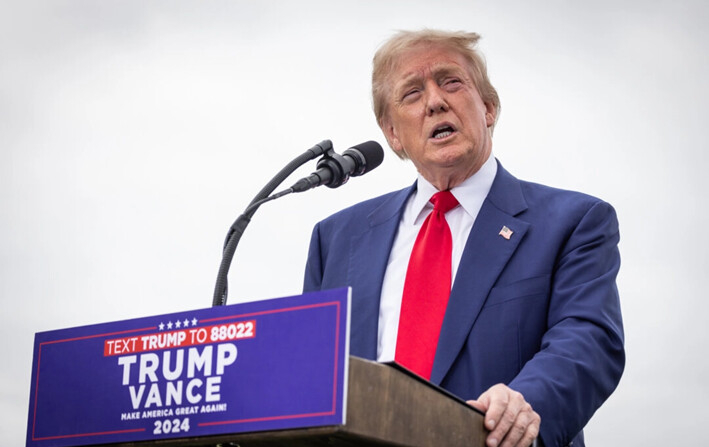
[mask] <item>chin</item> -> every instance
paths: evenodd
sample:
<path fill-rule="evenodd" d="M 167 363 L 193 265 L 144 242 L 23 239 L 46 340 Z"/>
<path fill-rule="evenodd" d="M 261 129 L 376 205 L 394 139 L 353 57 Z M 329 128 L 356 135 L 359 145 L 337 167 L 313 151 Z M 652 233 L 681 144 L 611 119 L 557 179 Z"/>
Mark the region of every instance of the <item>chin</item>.
<path fill-rule="evenodd" d="M 437 165 L 443 167 L 454 167 L 462 165 L 460 164 L 472 163 L 473 159 L 468 151 L 465 151 L 458 148 L 446 148 L 438 151 L 435 154 L 432 158 Z"/>

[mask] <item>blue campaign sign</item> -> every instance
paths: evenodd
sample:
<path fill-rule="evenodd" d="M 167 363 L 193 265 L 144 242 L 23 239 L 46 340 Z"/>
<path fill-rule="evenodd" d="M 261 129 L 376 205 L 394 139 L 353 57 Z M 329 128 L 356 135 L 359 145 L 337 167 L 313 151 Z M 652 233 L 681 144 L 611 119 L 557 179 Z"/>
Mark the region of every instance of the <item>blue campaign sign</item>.
<path fill-rule="evenodd" d="M 39 333 L 35 337 L 34 355 L 27 437 L 27 447 L 56 447 L 129 442 L 344 424 L 348 349 L 349 289 L 338 289 L 302 295 Z"/>

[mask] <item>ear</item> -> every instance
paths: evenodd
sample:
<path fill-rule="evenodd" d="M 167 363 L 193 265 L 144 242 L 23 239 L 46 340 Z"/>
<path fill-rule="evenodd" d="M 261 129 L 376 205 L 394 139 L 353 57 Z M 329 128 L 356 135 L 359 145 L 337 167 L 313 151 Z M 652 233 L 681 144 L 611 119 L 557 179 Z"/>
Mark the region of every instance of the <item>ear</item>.
<path fill-rule="evenodd" d="M 381 128 L 390 147 L 396 152 L 398 156 L 402 157 L 406 156 L 402 145 L 395 128 L 391 122 L 387 117 L 382 120 Z"/>
<path fill-rule="evenodd" d="M 497 114 L 497 110 L 492 102 L 485 102 L 484 104 L 486 109 L 485 118 L 487 127 L 492 127 L 495 123 Z"/>

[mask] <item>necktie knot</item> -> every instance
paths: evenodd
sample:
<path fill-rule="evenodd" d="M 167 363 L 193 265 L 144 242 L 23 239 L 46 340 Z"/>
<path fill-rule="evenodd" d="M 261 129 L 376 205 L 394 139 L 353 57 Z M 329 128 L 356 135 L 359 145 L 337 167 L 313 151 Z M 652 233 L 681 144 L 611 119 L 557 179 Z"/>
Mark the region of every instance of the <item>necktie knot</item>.
<path fill-rule="evenodd" d="M 434 210 L 439 211 L 444 214 L 456 207 L 459 203 L 457 200 L 449 190 L 444 191 L 440 191 L 436 193 L 431 197 L 430 201 L 434 206 Z"/>

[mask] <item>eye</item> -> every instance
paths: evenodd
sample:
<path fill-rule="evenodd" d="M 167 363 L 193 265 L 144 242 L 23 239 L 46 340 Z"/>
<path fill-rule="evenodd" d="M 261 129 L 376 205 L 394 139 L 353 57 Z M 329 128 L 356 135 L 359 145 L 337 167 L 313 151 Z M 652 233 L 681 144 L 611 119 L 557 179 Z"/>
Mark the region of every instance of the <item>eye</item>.
<path fill-rule="evenodd" d="M 402 99 L 403 101 L 407 101 L 414 100 L 419 95 L 420 91 L 419 89 L 409 89 L 402 95 Z"/>
<path fill-rule="evenodd" d="M 442 83 L 441 86 L 450 90 L 453 90 L 459 87 L 462 83 L 462 81 L 458 78 L 457 78 L 451 77 L 453 78 L 448 78 L 444 79 Z"/>

